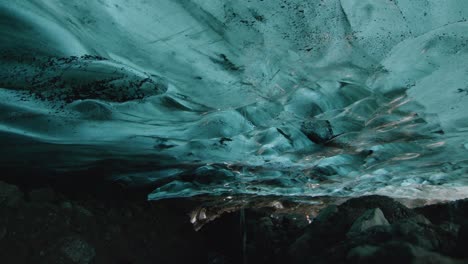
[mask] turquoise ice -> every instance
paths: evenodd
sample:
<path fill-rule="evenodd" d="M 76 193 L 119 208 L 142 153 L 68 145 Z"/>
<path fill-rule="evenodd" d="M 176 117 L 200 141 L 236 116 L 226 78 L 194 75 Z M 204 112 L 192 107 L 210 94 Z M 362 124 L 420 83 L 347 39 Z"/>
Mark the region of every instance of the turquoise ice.
<path fill-rule="evenodd" d="M 468 196 L 468 1 L 464 0 L 173 0 L 79 0 L 1 0 L 0 5 L 0 150 L 3 168 L 16 168 L 26 164 L 53 171 L 78 171 L 108 164 L 114 179 L 133 185 L 151 184 L 157 187 L 148 199 L 209 195 L 354 196 L 375 193 L 398 197 L 432 199 L 455 199 Z"/>

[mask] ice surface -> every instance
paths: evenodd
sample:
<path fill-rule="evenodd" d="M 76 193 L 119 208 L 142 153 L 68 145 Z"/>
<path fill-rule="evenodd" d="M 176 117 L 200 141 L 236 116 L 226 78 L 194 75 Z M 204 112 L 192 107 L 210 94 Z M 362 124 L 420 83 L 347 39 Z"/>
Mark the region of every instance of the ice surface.
<path fill-rule="evenodd" d="M 454 199 L 468 196 L 468 21 L 468 0 L 289 0 L 155 0 L 105 0 L 101 1 L 29 0 L 9 1 L 1 0 L 0 5 L 0 122 L 2 166 L 12 168 L 23 166 L 61 171 L 77 171 L 105 165 L 112 171 L 113 178 L 131 184 L 152 184 L 159 186 L 148 199 L 195 196 L 201 194 L 215 195 L 352 196 L 374 193 L 410 198 Z"/>

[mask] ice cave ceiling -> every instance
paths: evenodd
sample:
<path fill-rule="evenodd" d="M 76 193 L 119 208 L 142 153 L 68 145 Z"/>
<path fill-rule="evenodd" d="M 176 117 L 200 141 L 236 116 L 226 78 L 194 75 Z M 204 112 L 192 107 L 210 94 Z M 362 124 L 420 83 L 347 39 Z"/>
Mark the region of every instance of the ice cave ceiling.
<path fill-rule="evenodd" d="M 105 165 L 113 179 L 132 185 L 152 184 L 158 188 L 149 195 L 149 199 L 206 195 L 353 196 L 374 193 L 411 198 L 455 199 L 468 196 L 468 0 L 124 0 L 0 0 L 0 150 L 2 167 L 15 170 L 23 167 L 60 172 L 83 171 Z"/>

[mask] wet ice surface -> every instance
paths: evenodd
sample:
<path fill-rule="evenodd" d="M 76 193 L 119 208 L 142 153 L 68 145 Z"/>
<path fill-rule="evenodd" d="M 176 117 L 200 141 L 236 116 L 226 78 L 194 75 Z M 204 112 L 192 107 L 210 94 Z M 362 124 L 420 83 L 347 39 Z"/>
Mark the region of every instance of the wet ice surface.
<path fill-rule="evenodd" d="M 2 166 L 12 168 L 24 166 L 61 171 L 77 171 L 107 165 L 115 179 L 132 185 L 153 184 L 158 186 L 148 199 L 207 195 L 354 196 L 375 193 L 404 198 L 455 199 L 467 196 L 468 139 L 468 2 L 464 0 L 388 0 L 239 1 L 173 0 L 43 1 L 0 2 L 0 94 L 0 122 Z"/>

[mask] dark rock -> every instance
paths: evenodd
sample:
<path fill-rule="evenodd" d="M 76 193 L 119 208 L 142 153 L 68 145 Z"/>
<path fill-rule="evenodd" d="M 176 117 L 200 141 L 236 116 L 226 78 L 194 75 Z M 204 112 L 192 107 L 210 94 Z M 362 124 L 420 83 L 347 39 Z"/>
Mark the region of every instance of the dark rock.
<path fill-rule="evenodd" d="M 382 212 L 379 208 L 374 208 L 376 209 L 370 209 L 365 212 L 357 219 L 356 220 L 351 227 L 348 233 L 348 236 L 352 236 L 353 234 L 362 232 L 366 230 L 375 226 L 384 225 L 389 225 L 389 223 Z"/>
<path fill-rule="evenodd" d="M 468 258 L 468 252 L 467 248 L 468 242 L 468 223 L 466 223 L 462 225 L 459 230 L 458 235 L 455 252 L 455 255 L 458 257 L 464 258 Z"/>
<path fill-rule="evenodd" d="M 312 222 L 289 248 L 289 254 L 294 263 L 439 263 L 437 262 L 423 262 L 432 257 L 437 261 L 444 261 L 448 263 L 456 263 L 456 261 L 442 255 L 453 256 L 457 246 L 462 250 L 460 245 L 466 245 L 468 242 L 464 235 L 460 235 L 458 240 L 455 232 L 446 230 L 436 225 L 432 224 L 430 220 L 397 202 L 390 198 L 379 196 L 368 196 L 348 200 L 336 208 L 324 209 L 318 220 Z M 464 257 L 461 253 L 459 257 Z"/>
<path fill-rule="evenodd" d="M 94 216 L 92 212 L 86 208 L 80 205 L 75 204 L 73 207 L 73 208 L 76 213 L 78 217 L 83 218 L 87 218 L 92 217 Z"/>
<path fill-rule="evenodd" d="M 19 206 L 23 201 L 24 194 L 21 192 L 17 186 L 5 183 L 0 181 L 0 206 L 15 207 Z"/>
<path fill-rule="evenodd" d="M 187 215 L 190 210 L 183 211 L 181 205 L 189 207 L 186 202 L 166 201 L 151 203 L 145 201 L 105 200 L 86 196 L 80 199 L 61 196 L 60 192 L 52 199 L 41 196 L 16 208 L 6 206 L 0 207 L 2 214 L 0 218 L 0 263 L 76 264 L 95 263 L 195 263 L 242 263 L 245 256 L 249 263 L 456 263 L 468 263 L 462 260 L 458 261 L 451 257 L 468 258 L 465 247 L 468 243 L 468 225 L 463 220 L 465 212 L 461 211 L 462 203 L 458 203 L 458 208 L 452 208 L 452 218 L 442 217 L 444 221 L 429 219 L 389 198 L 380 196 L 370 196 L 351 199 L 338 206 L 332 205 L 322 209 L 309 225 L 305 215 L 314 214 L 318 208 L 297 211 L 293 213 L 286 211 L 277 212 L 271 209 L 245 209 L 245 216 L 238 212 L 224 213 L 195 233 Z M 13 194 L 22 194 L 15 186 L 8 185 Z M 0 204 L 4 204 L 8 195 L 3 195 Z"/>
<path fill-rule="evenodd" d="M 39 188 L 41 189 L 37 189 L 30 191 L 29 196 L 30 201 L 33 202 L 52 202 L 56 199 L 56 195 L 53 189 L 49 188 Z"/>
<path fill-rule="evenodd" d="M 427 218 L 422 215 L 418 215 L 411 217 L 407 219 L 407 220 L 423 225 L 432 225 L 431 221 L 427 219 Z"/>
<path fill-rule="evenodd" d="M 439 248 L 439 239 L 437 232 L 432 228 L 428 226 L 424 226 L 417 223 L 409 219 L 407 220 L 403 220 L 399 222 L 392 225 L 393 232 L 395 236 L 399 237 L 400 240 L 406 241 L 412 244 L 428 250 L 434 250 Z"/>
<path fill-rule="evenodd" d="M 447 232 L 455 235 L 456 236 L 457 236 L 460 229 L 460 226 L 461 225 L 450 222 L 443 222 L 443 223 L 439 225 L 441 229 Z"/>
<path fill-rule="evenodd" d="M 410 209 L 398 202 L 388 197 L 375 195 L 365 196 L 351 199 L 347 201 L 339 206 L 340 210 L 346 211 L 346 213 L 350 219 L 356 218 L 366 211 L 368 209 L 376 208 L 380 208 L 385 216 L 389 223 L 393 223 L 401 219 L 417 216 L 417 214 Z"/>
<path fill-rule="evenodd" d="M 379 249 L 377 246 L 365 245 L 361 246 L 359 246 L 354 248 L 350 250 L 347 256 L 348 261 L 355 263 L 363 263 L 368 259 L 372 258 L 376 253 Z"/>
<path fill-rule="evenodd" d="M 27 245 L 24 244 L 19 241 L 16 241 L 12 239 L 12 240 L 7 241 L 0 244 L 0 259 L 1 263 L 10 264 L 25 264 L 30 263 L 28 259 L 29 251 Z"/>
<path fill-rule="evenodd" d="M 63 239 L 60 243 L 60 249 L 61 253 L 65 255 L 68 259 L 77 264 L 86 264 L 91 263 L 96 254 L 95 249 L 91 245 L 81 238 L 73 236 L 74 237 L 70 237 Z"/>
<path fill-rule="evenodd" d="M 368 243 L 371 243 L 375 245 L 381 244 L 389 241 L 393 239 L 395 235 L 394 235 L 393 231 L 392 226 L 386 225 L 379 225 L 370 228 L 362 232 L 349 237 L 350 241 L 350 246 L 360 245 L 364 245 Z"/>
<path fill-rule="evenodd" d="M 73 206 L 71 202 L 67 201 L 63 201 L 62 203 L 61 201 L 60 207 L 65 210 L 72 210 L 73 208 Z"/>
<path fill-rule="evenodd" d="M 294 242 L 290 247 L 288 252 L 291 257 L 293 261 L 293 263 L 305 263 L 308 258 L 309 254 L 313 254 L 313 251 L 310 250 L 313 245 L 314 240 L 314 236 L 310 232 L 306 232 L 297 239 Z"/>
<path fill-rule="evenodd" d="M 397 263 L 416 263 L 414 264 L 433 263 L 460 264 L 464 262 L 440 255 L 436 253 L 425 250 L 407 243 L 401 242 L 393 241 L 385 244 L 379 247 L 371 246 L 365 246 L 357 247 L 351 250 L 347 257 L 347 263 L 357 263 L 361 264 L 368 263 L 386 263 L 390 264 Z"/>
<path fill-rule="evenodd" d="M 6 236 L 7 232 L 7 231 L 6 227 L 0 227 L 0 240 L 1 240 Z"/>
<path fill-rule="evenodd" d="M 373 196 L 368 196 L 351 199 L 340 205 L 335 209 L 326 209 L 333 213 L 324 212 L 323 215 L 330 215 L 325 217 L 326 221 L 315 221 L 306 228 L 301 236 L 297 238 L 295 242 L 290 246 L 289 251 L 291 258 L 298 263 L 306 263 L 310 261 L 310 256 L 315 256 L 319 259 L 323 255 L 337 255 L 337 252 L 331 253 L 329 251 L 332 247 L 347 239 L 347 234 L 355 221 L 368 210 L 378 208 L 382 209 L 386 219 L 388 213 L 391 219 L 387 219 L 389 222 L 415 215 L 411 210 L 390 198 L 375 195 Z M 346 254 L 341 251 L 346 249 L 342 249 L 339 254 Z"/>
<path fill-rule="evenodd" d="M 437 226 L 430 224 L 421 223 L 416 216 L 411 218 L 403 219 L 389 226 L 377 226 L 370 228 L 363 232 L 349 236 L 346 244 L 353 247 L 370 243 L 373 245 L 380 245 L 389 241 L 392 240 L 408 243 L 430 251 L 436 251 L 448 255 L 453 253 L 456 243 L 456 236 L 444 230 Z"/>
<path fill-rule="evenodd" d="M 333 204 L 331 205 L 330 205 L 321 210 L 318 215 L 314 218 L 314 221 L 324 222 L 328 220 L 331 217 L 338 212 L 338 208 L 337 205 Z"/>
<path fill-rule="evenodd" d="M 418 213 L 423 215 L 427 218 L 433 223 L 437 225 L 441 224 L 445 222 L 451 222 L 457 224 L 461 224 L 465 222 L 468 218 L 468 199 L 462 199 L 464 200 L 453 201 L 453 202 L 437 204 L 416 208 L 414 210 Z"/>

